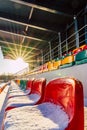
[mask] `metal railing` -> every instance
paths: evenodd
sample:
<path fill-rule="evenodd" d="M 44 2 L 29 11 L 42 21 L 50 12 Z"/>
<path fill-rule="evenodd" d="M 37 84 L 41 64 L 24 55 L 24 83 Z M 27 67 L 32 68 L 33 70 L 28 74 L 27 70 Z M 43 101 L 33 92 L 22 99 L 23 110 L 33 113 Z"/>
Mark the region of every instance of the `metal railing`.
<path fill-rule="evenodd" d="M 87 25 L 86 25 L 81 28 L 76 32 L 71 35 L 59 44 L 59 42 L 58 42 L 56 47 L 52 48 L 51 47 L 51 51 L 49 48 L 49 52 L 48 52 L 44 55 L 43 56 L 43 63 L 45 63 L 49 61 L 53 60 L 57 58 L 61 58 L 61 53 L 62 55 L 66 54 L 76 48 L 77 48 L 76 41 L 77 37 L 76 36 L 77 32 L 79 36 L 79 46 L 84 45 L 82 44 L 86 44 L 87 40 Z M 60 51 L 60 47 L 61 45 L 61 49 Z"/>
<path fill-rule="evenodd" d="M 58 40 L 57 46 L 53 47 L 54 48 L 50 47 L 49 46 L 49 51 L 46 51 L 48 52 L 44 54 L 41 49 L 41 54 L 38 56 L 40 56 L 42 60 L 40 62 L 42 63 L 38 64 L 38 66 L 34 67 L 33 70 L 31 70 L 30 69 L 30 74 L 34 72 L 38 72 L 36 71 L 39 70 L 41 65 L 43 65 L 43 64 L 56 59 L 59 58 L 65 54 L 70 53 L 68 52 L 75 50 L 73 49 L 77 48 L 76 39 L 77 37 L 76 36 L 77 32 L 79 36 L 79 47 L 82 45 L 87 44 L 87 25 L 86 25 L 81 28 L 79 30 L 68 37 L 63 41 L 61 41 L 60 45 Z M 18 75 L 21 74 L 21 73 L 25 75 L 27 75 L 29 73 L 27 70 L 26 74 L 25 74 L 24 70 L 21 71 L 16 73 L 16 75 L 20 76 Z M 61 51 L 60 49 L 61 47 Z"/>

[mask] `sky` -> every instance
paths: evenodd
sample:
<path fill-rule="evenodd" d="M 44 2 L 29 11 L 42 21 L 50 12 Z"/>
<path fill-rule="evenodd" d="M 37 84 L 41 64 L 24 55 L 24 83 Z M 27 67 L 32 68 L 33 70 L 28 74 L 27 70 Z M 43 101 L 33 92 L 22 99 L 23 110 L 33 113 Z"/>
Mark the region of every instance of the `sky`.
<path fill-rule="evenodd" d="M 0 47 L 0 74 L 12 74 L 17 72 L 23 69 L 28 67 L 28 64 L 23 61 L 22 59 L 20 60 L 21 59 L 17 60 L 5 59 L 4 59 L 1 49 Z"/>

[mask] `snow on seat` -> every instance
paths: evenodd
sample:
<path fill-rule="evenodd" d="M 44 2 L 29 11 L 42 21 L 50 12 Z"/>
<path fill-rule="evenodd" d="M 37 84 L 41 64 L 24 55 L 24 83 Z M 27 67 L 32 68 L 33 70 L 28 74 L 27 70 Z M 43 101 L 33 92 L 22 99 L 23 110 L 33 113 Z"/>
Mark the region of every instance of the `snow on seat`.
<path fill-rule="evenodd" d="M 44 90 L 46 83 L 46 79 L 44 78 L 39 78 L 41 79 L 37 79 L 33 81 L 33 85 L 32 85 L 30 94 L 28 95 L 21 96 L 19 95 L 20 96 L 15 96 L 14 98 L 14 96 L 8 99 L 7 106 L 6 107 L 6 111 L 12 109 L 16 107 L 20 107 L 26 105 L 31 105 L 35 104 L 39 101 L 42 100 L 43 96 L 42 90 L 43 91 Z"/>
<path fill-rule="evenodd" d="M 22 92 L 22 91 L 17 84 L 13 81 L 11 81 L 9 92 L 9 95 L 11 93 L 18 92 Z"/>
<path fill-rule="evenodd" d="M 83 91 L 83 87 L 80 81 L 77 80 L 73 78 L 59 78 L 61 79 L 56 79 L 50 82 L 46 88 L 45 97 L 45 102 L 50 102 L 48 101 L 55 103 L 53 104 L 61 105 L 66 113 L 68 114 L 69 118 L 69 124 L 67 128 L 64 130 L 84 130 L 84 110 Z"/>
<path fill-rule="evenodd" d="M 29 79 L 26 84 L 26 90 L 25 91 L 21 90 L 16 84 L 16 88 L 14 89 L 13 87 L 9 93 L 8 99 L 9 98 L 20 96 L 23 96 L 24 94 L 24 96 L 30 93 L 32 85 L 33 85 L 34 78 L 31 79 Z M 14 86 L 14 85 L 15 84 L 11 85 Z M 12 90 L 13 90 L 13 91 L 12 92 Z"/>
<path fill-rule="evenodd" d="M 47 86 L 45 88 L 44 94 L 44 98 L 38 102 L 42 104 L 40 104 L 32 106 L 28 106 L 20 107 L 13 109 L 9 111 L 6 111 L 6 114 L 5 119 L 3 123 L 3 127 L 2 130 L 19 130 L 19 129 L 23 130 L 27 129 L 25 130 L 84 130 L 84 114 L 83 95 L 83 88 L 81 82 L 75 79 L 71 78 L 60 78 L 49 82 Z"/>
<path fill-rule="evenodd" d="M 64 128 L 66 128 L 68 124 L 69 119 L 68 118 L 67 114 L 60 108 L 60 106 L 53 104 L 49 102 L 50 103 L 43 103 L 38 105 L 32 106 L 19 107 L 6 112 L 6 117 L 4 121 L 3 128 L 2 130 L 64 130 Z"/>

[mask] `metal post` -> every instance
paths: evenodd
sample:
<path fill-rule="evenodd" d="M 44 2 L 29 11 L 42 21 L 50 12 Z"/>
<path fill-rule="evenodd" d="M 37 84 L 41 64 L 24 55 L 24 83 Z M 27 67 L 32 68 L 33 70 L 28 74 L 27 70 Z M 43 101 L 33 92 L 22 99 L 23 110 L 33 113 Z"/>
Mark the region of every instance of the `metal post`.
<path fill-rule="evenodd" d="M 41 63 L 43 66 L 44 61 L 43 52 L 41 49 Z"/>
<path fill-rule="evenodd" d="M 78 28 L 78 24 L 76 16 L 74 16 L 74 22 L 75 28 L 75 32 L 76 44 L 77 49 L 79 46 L 79 35 Z"/>
<path fill-rule="evenodd" d="M 67 30 L 66 32 L 66 53 L 68 53 L 68 46 L 67 35 Z"/>
<path fill-rule="evenodd" d="M 49 46 L 50 58 L 50 62 L 52 60 L 51 49 L 51 42 L 49 42 Z"/>
<path fill-rule="evenodd" d="M 62 53 L 61 42 L 61 33 L 59 31 L 58 35 L 59 39 L 59 43 L 60 51 L 60 57 L 62 57 Z"/>
<path fill-rule="evenodd" d="M 87 5 L 86 5 L 84 18 L 85 26 L 85 42 L 87 45 Z"/>
<path fill-rule="evenodd" d="M 28 20 L 30 20 L 32 16 L 34 8 L 32 7 L 29 15 Z M 25 38 L 24 36 L 21 42 L 21 44 L 23 44 L 25 39 Z M 25 29 L 26 33 L 28 29 L 28 24 Z"/>

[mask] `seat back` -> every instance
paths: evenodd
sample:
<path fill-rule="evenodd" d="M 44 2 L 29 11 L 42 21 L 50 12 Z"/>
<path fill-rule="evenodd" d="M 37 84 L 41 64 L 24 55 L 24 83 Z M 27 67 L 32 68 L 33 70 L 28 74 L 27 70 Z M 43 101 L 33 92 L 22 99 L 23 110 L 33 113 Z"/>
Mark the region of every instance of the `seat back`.
<path fill-rule="evenodd" d="M 29 79 L 26 84 L 26 90 L 30 90 L 29 94 L 31 91 L 31 89 L 33 85 L 33 83 L 35 79 L 33 78 L 31 79 Z"/>
<path fill-rule="evenodd" d="M 69 124 L 67 128 L 64 130 L 84 130 L 84 113 L 83 96 L 83 88 L 81 82 L 75 79 L 71 78 L 58 78 L 60 79 L 56 79 L 52 81 L 50 81 L 46 87 L 45 91 L 44 100 L 43 102 L 51 102 L 57 105 L 60 105 L 63 110 L 68 114 L 69 118 Z"/>
<path fill-rule="evenodd" d="M 74 62 L 74 56 L 72 55 L 68 55 L 70 56 L 66 56 L 63 60 L 62 58 L 62 65 L 67 64 Z"/>
<path fill-rule="evenodd" d="M 83 46 L 83 50 L 87 50 L 87 44 L 86 44 L 84 45 Z"/>
<path fill-rule="evenodd" d="M 77 48 L 72 51 L 72 52 L 74 56 L 83 50 L 81 49 L 83 48 Z"/>
<path fill-rule="evenodd" d="M 39 101 L 36 102 L 36 104 L 38 104 L 42 102 L 44 95 L 45 88 L 46 84 L 46 79 L 45 78 L 42 78 L 34 80 L 33 85 L 31 89 L 30 95 L 31 94 L 36 94 L 40 95 L 40 97 Z"/>
<path fill-rule="evenodd" d="M 20 85 L 20 79 L 18 79 L 14 81 L 17 83 L 15 84 Z"/>

